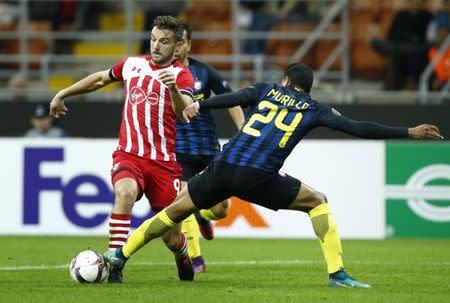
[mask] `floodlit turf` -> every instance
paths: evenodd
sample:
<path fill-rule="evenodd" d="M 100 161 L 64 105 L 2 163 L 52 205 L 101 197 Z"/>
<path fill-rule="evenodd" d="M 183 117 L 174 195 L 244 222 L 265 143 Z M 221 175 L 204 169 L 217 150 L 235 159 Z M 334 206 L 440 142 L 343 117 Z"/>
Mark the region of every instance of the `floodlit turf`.
<path fill-rule="evenodd" d="M 203 253 L 208 264 L 206 274 L 197 274 L 194 282 L 179 282 L 173 258 L 158 240 L 148 245 L 129 261 L 125 270 L 126 285 L 79 285 L 70 279 L 67 265 L 75 254 L 90 247 L 101 252 L 106 245 L 106 238 L 68 237 L 0 237 L 0 302 L 218 302 L 378 302 L 431 302 L 435 303 L 450 302 L 450 240 L 427 240 L 415 239 L 376 241 L 343 241 L 344 259 L 348 272 L 362 281 L 373 285 L 373 289 L 331 289 L 327 287 L 326 269 L 318 242 L 311 240 L 296 240 L 218 239 L 209 242 L 202 241 Z"/>

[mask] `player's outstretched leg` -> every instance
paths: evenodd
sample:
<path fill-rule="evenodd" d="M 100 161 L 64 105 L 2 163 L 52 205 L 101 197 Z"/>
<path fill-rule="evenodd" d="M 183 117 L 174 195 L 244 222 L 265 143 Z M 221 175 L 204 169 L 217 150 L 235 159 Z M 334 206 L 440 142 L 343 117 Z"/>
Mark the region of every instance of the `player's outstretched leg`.
<path fill-rule="evenodd" d="M 329 287 L 336 287 L 365 288 L 370 288 L 370 285 L 360 282 L 350 276 L 345 272 L 342 259 L 342 252 L 341 243 L 337 227 L 332 215 L 325 196 L 303 183 L 295 200 L 289 207 L 289 209 L 305 211 L 309 214 L 313 228 L 319 240 L 327 265 L 329 276 Z"/>
<path fill-rule="evenodd" d="M 211 220 L 218 220 L 226 217 L 228 211 L 229 205 L 229 199 L 221 202 L 209 209 L 203 209 L 195 213 L 195 217 L 199 226 L 202 235 L 204 239 L 208 240 L 212 240 L 214 237 L 214 230 Z"/>
<path fill-rule="evenodd" d="M 206 266 L 203 258 L 201 254 L 201 251 L 199 237 L 199 227 L 195 218 L 192 214 L 182 222 L 182 232 L 185 236 L 187 240 L 189 257 L 191 258 L 193 268 L 195 273 L 202 273 L 206 271 Z"/>

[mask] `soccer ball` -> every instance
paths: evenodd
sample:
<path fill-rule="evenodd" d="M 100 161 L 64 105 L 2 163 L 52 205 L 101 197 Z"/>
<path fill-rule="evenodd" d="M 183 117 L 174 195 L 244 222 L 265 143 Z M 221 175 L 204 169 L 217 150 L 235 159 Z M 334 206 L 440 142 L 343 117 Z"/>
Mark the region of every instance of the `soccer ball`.
<path fill-rule="evenodd" d="M 102 256 L 98 253 L 94 251 L 90 250 L 86 250 L 81 252 L 74 257 L 70 265 L 70 275 L 73 280 L 79 283 L 100 283 L 106 278 L 107 274 L 107 267 L 105 262 Z"/>

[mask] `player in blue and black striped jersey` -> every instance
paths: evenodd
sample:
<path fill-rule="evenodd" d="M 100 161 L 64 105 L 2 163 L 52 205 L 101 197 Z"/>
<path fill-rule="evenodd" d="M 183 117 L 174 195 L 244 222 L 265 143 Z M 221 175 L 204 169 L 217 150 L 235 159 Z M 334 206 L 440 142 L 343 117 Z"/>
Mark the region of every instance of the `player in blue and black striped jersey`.
<path fill-rule="evenodd" d="M 213 97 L 201 103 L 195 103 L 185 109 L 184 114 L 191 119 L 197 115 L 199 108 L 221 108 L 239 105 L 251 107 L 240 133 L 230 140 L 203 172 L 190 179 L 187 187 L 178 196 L 175 202 L 151 219 L 144 222 L 123 248 L 116 250 L 108 261 L 115 267 L 123 266 L 126 259 L 151 240 L 162 235 L 173 226 L 197 210 L 207 208 L 231 196 L 236 196 L 242 199 L 275 210 L 284 209 L 308 212 L 314 230 L 319 240 L 325 259 L 329 276 L 329 287 L 346 287 L 367 288 L 371 286 L 358 281 L 347 274 L 343 265 L 340 238 L 325 195 L 293 177 L 279 172 L 283 162 L 303 136 L 316 127 L 323 126 L 364 138 L 407 138 L 422 139 L 426 138 L 439 140 L 443 138 L 436 126 L 425 124 L 413 128 L 399 127 L 390 127 L 370 122 L 355 121 L 341 115 L 329 106 L 312 100 L 309 93 L 313 83 L 313 74 L 308 66 L 297 63 L 287 68 L 281 85 L 262 83 L 236 92 Z"/>
<path fill-rule="evenodd" d="M 177 119 L 176 128 L 177 128 L 176 141 L 176 151 L 177 161 L 182 165 L 182 170 L 181 187 L 185 187 L 188 180 L 206 168 L 207 165 L 213 160 L 215 155 L 220 149 L 213 118 L 209 109 L 200 110 L 199 116 L 190 123 L 183 123 Z M 194 98 L 196 102 L 201 102 L 210 97 L 212 93 L 218 95 L 231 92 L 229 85 L 213 67 L 192 58 L 188 57 L 191 45 L 191 39 L 192 31 L 190 27 L 187 23 L 183 23 L 184 27 L 183 38 L 179 49 L 176 54 L 177 60 L 187 66 L 194 79 Z M 214 230 L 210 220 L 217 220 L 225 217 L 228 209 L 229 203 L 228 199 L 225 200 L 209 209 L 203 209 L 183 221 L 182 230 L 188 240 L 188 250 L 195 272 L 204 272 L 206 267 L 201 252 L 199 238 L 199 229 L 204 239 L 211 240 L 214 236 Z M 227 109 L 238 129 L 241 128 L 244 121 L 244 116 L 240 105 Z"/>

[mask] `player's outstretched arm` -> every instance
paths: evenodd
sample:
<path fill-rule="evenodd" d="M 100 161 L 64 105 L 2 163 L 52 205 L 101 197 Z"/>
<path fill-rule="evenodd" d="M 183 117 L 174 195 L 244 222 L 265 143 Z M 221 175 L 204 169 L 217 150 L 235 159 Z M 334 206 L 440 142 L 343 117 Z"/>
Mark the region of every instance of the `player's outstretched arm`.
<path fill-rule="evenodd" d="M 356 121 L 343 116 L 335 110 L 328 106 L 321 103 L 319 111 L 319 121 L 320 125 L 336 130 L 338 130 L 357 137 L 369 139 L 382 139 L 401 138 L 424 139 L 428 139 L 441 140 L 443 137 L 436 126 L 427 124 L 420 125 L 414 128 L 400 127 L 392 127 L 373 122 L 363 121 Z"/>
<path fill-rule="evenodd" d="M 50 104 L 50 114 L 54 117 L 58 118 L 61 116 L 65 115 L 68 110 L 64 103 L 64 99 L 68 97 L 91 92 L 103 87 L 114 81 L 110 78 L 109 74 L 109 70 L 104 70 L 92 74 L 79 81 L 68 87 L 58 92 L 53 99 Z"/>
<path fill-rule="evenodd" d="M 247 106 L 253 101 L 242 91 L 238 91 L 236 92 L 232 92 L 214 96 L 203 101 L 201 101 L 201 105 L 198 101 L 189 106 L 183 111 L 183 115 L 187 117 L 188 119 L 192 119 L 196 117 L 199 113 L 200 107 L 205 109 L 210 108 L 210 109 L 231 108 L 237 106 Z"/>

